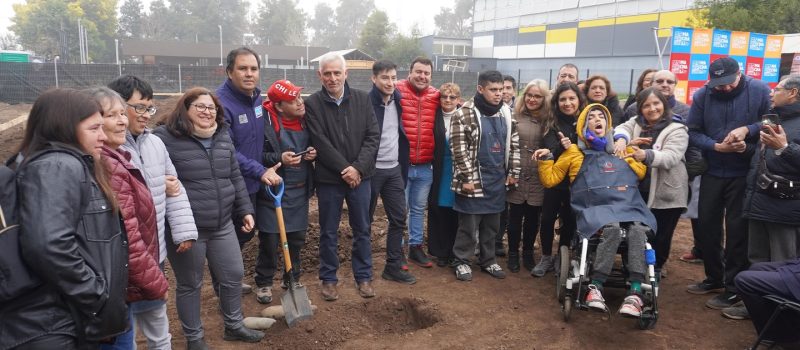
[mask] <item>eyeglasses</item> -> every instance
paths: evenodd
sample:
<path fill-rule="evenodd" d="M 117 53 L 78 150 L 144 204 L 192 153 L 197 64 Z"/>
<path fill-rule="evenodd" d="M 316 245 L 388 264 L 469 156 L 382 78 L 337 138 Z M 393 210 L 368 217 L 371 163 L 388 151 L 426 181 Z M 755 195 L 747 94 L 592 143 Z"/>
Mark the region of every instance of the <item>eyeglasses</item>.
<path fill-rule="evenodd" d="M 459 98 L 459 96 L 453 95 L 442 95 L 439 97 L 443 100 L 458 100 Z"/>
<path fill-rule="evenodd" d="M 212 114 L 216 114 L 217 110 L 215 105 L 208 105 L 208 106 L 200 104 L 191 104 L 192 107 L 193 105 L 198 112 L 203 112 L 207 111 Z"/>
<path fill-rule="evenodd" d="M 157 111 L 157 107 L 153 106 L 149 106 L 138 104 L 136 105 L 128 105 L 128 107 L 130 107 L 134 109 L 137 114 L 143 114 L 146 112 L 151 115 L 155 115 Z"/>
<path fill-rule="evenodd" d="M 781 91 L 788 90 L 788 89 L 781 87 L 776 87 L 772 89 L 773 94 L 775 92 Z"/>
<path fill-rule="evenodd" d="M 539 95 L 525 94 L 525 98 L 531 99 L 535 99 L 540 100 L 538 99 L 543 99 L 544 97 L 543 95 Z"/>
<path fill-rule="evenodd" d="M 668 85 L 672 85 L 676 84 L 676 82 L 675 80 L 663 79 L 658 79 L 654 81 L 656 82 L 654 83 L 658 84 L 662 84 L 666 82 Z"/>

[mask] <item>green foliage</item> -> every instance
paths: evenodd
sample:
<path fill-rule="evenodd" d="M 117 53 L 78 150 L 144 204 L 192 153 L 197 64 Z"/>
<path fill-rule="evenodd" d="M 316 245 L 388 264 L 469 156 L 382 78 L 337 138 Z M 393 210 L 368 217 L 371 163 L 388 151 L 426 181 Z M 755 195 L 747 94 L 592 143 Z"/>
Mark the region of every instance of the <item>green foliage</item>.
<path fill-rule="evenodd" d="M 434 16 L 434 22 L 437 29 L 437 35 L 441 36 L 459 38 L 470 38 L 472 29 L 471 25 L 472 21 L 473 0 L 457 0 L 453 9 L 442 7 L 437 15 Z"/>
<path fill-rule="evenodd" d="M 391 60 L 400 67 L 408 67 L 410 64 L 416 57 L 425 55 L 421 48 L 418 30 L 414 29 L 411 36 L 406 36 L 402 34 L 398 34 L 390 40 L 390 44 L 385 49 L 383 58 Z"/>
<path fill-rule="evenodd" d="M 306 14 L 299 8 L 296 0 L 263 0 L 258 11 L 258 18 L 256 21 L 256 28 L 254 32 L 260 43 L 274 45 L 306 45 L 306 40 L 305 28 L 306 22 Z"/>
<path fill-rule="evenodd" d="M 124 2 L 120 9 L 119 27 L 117 31 L 117 35 L 122 38 L 134 38 L 138 39 L 142 38 L 143 32 L 143 27 L 142 27 L 144 19 L 143 6 L 141 0 L 124 0 Z"/>
<path fill-rule="evenodd" d="M 383 11 L 375 10 L 367 19 L 360 34 L 358 48 L 370 55 L 374 57 L 384 57 L 384 51 L 389 44 L 389 40 L 396 30 L 395 25 L 390 22 L 387 14 Z"/>
<path fill-rule="evenodd" d="M 312 40 L 312 44 L 318 46 L 329 46 L 331 40 L 335 34 L 336 25 L 334 15 L 335 14 L 334 9 L 324 2 L 320 2 L 315 6 L 313 18 L 308 23 L 310 28 L 315 32 Z"/>
<path fill-rule="evenodd" d="M 143 29 L 143 36 L 148 39 L 153 40 L 171 40 L 175 38 L 171 35 L 170 9 L 167 6 L 164 0 L 155 0 L 150 3 L 149 14 L 144 18 L 145 25 Z"/>
<path fill-rule="evenodd" d="M 19 41 L 25 49 L 34 51 L 38 55 L 52 56 L 61 55 L 64 60 L 71 62 L 78 62 L 79 58 L 78 19 L 87 31 L 90 62 L 111 62 L 114 56 L 113 37 L 117 27 L 116 6 L 116 0 L 74 0 L 69 2 L 61 0 L 28 0 L 26 4 L 13 4 L 15 14 L 12 20 L 13 24 L 10 29 L 19 37 Z"/>
<path fill-rule="evenodd" d="M 695 4 L 699 17 L 710 27 L 731 30 L 756 32 L 770 34 L 780 34 L 800 32 L 800 1 L 796 0 L 699 0 Z"/>

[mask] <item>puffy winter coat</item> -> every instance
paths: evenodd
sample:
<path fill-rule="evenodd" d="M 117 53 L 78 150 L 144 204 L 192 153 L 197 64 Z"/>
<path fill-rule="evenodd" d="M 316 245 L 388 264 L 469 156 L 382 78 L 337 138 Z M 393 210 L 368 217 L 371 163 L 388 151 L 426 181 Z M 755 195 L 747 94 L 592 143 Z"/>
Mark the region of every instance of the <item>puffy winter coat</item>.
<path fill-rule="evenodd" d="M 129 132 L 126 136 L 126 143 L 121 147 L 131 154 L 130 162 L 138 169 L 140 169 L 152 196 L 155 208 L 159 242 L 159 263 L 163 262 L 167 255 L 165 236 L 165 225 L 169 224 L 171 239 L 176 246 L 187 240 L 196 240 L 198 236 L 192 211 L 183 183 L 180 189 L 181 193 L 177 196 L 171 197 L 166 196 L 166 175 L 177 176 L 177 172 L 162 140 L 153 134 L 149 129 L 145 129 L 138 137 L 134 138 Z"/>
<path fill-rule="evenodd" d="M 120 227 L 119 219 L 93 177 L 94 158 L 70 146 L 54 143 L 50 147 L 60 151 L 43 155 L 20 169 L 18 186 L 21 194 L 19 212 L 20 223 L 24 230 L 19 243 L 23 258 L 31 269 L 44 283 L 39 287 L 11 303 L 0 304 L 0 349 L 12 348 L 41 336 L 61 334 L 76 337 L 83 332 L 90 342 L 122 334 L 129 327 L 125 300 L 127 281 L 127 240 Z M 79 318 L 81 331 L 71 308 Z"/>
<path fill-rule="evenodd" d="M 164 274 L 159 267 L 159 251 L 155 212 L 152 198 L 140 171 L 129 162 L 130 154 L 123 150 L 115 151 L 107 146 L 103 148 L 102 157 L 104 163 L 110 174 L 110 184 L 116 195 L 119 208 L 128 240 L 128 277 L 127 302 L 162 299 L 169 286 Z"/>
<path fill-rule="evenodd" d="M 169 132 L 165 126 L 158 127 L 153 133 L 163 140 L 177 171 L 179 179 L 186 188 L 197 229 L 219 230 L 232 220 L 233 214 L 240 218 L 248 214 L 253 214 L 254 210 L 237 162 L 234 147 L 229 135 L 227 125 L 220 125 L 212 137 L 212 145 L 208 153 L 200 141 L 191 136 L 178 136 Z"/>
<path fill-rule="evenodd" d="M 418 92 L 411 84 L 408 80 L 403 80 L 397 83 L 397 88 L 400 92 L 402 96 L 401 100 L 402 112 L 401 117 L 403 126 L 410 145 L 410 164 L 424 164 L 432 162 L 435 145 L 434 134 L 434 127 L 436 115 L 436 111 L 439 105 L 440 92 L 435 88 L 431 86 L 422 91 Z"/>

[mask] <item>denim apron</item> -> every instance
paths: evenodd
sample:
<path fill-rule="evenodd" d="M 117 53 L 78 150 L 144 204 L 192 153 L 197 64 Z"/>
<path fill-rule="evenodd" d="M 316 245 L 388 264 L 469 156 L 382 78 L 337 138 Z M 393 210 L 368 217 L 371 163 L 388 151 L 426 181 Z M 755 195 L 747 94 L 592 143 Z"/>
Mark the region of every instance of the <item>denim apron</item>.
<path fill-rule="evenodd" d="M 638 190 L 638 178 L 627 162 L 609 153 L 589 149 L 583 150 L 585 157 L 575 180 L 571 185 L 571 206 L 576 215 L 577 228 L 580 235 L 585 238 L 591 237 L 605 225 L 620 222 L 640 222 L 648 226 L 655 232 L 657 228 L 655 218 L 644 201 Z"/>
<path fill-rule="evenodd" d="M 483 197 L 474 197 L 456 196 L 454 210 L 468 214 L 493 214 L 500 213 L 505 209 L 506 201 L 506 189 L 505 185 L 506 175 L 506 166 L 505 141 L 508 128 L 501 114 L 496 114 L 501 117 L 480 116 L 481 134 L 477 160 L 483 193 Z"/>
<path fill-rule="evenodd" d="M 302 160 L 298 165 L 293 166 L 283 165 L 278 169 L 278 173 L 282 176 L 285 188 L 281 204 L 287 232 L 304 231 L 308 228 L 308 213 L 309 203 L 308 199 L 309 161 Z M 290 151 L 297 153 L 306 150 L 309 145 L 309 135 L 307 130 L 296 131 L 286 129 L 283 124 L 282 118 L 277 118 L 279 127 L 279 140 L 281 152 Z M 277 219 L 272 201 L 270 199 L 258 214 L 259 218 L 265 217 L 259 231 L 263 228 L 265 232 L 278 233 Z"/>

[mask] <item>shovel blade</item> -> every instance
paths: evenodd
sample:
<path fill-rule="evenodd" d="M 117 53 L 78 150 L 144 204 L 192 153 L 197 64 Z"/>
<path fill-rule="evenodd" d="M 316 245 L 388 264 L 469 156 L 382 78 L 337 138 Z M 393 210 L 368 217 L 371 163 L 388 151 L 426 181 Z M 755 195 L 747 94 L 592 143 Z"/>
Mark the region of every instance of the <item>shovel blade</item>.
<path fill-rule="evenodd" d="M 305 286 L 294 288 L 290 282 L 288 291 L 281 296 L 281 301 L 285 316 L 286 321 L 288 326 L 291 327 L 301 320 L 307 319 L 313 316 L 313 311 L 307 293 Z"/>

